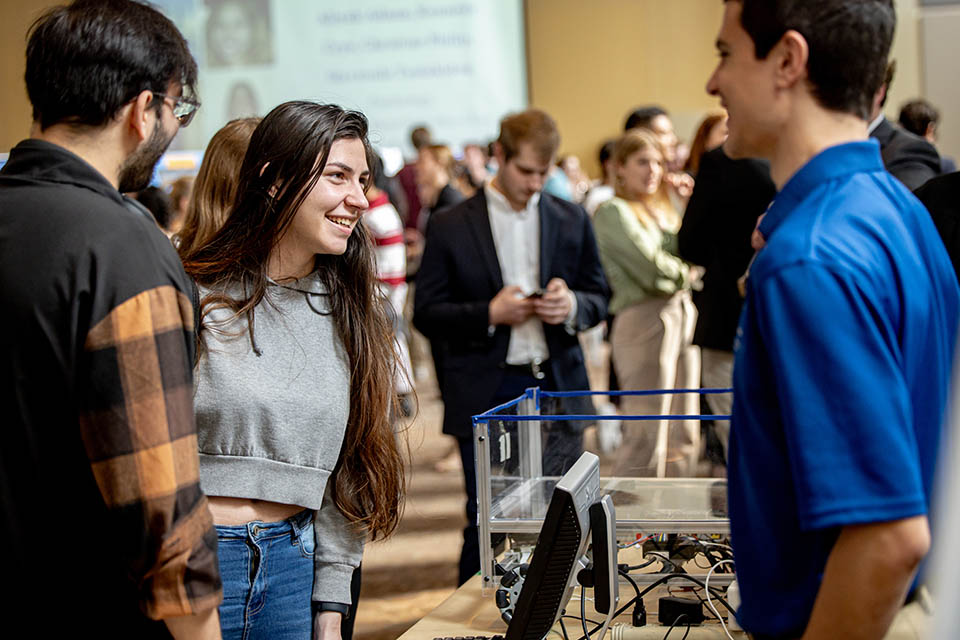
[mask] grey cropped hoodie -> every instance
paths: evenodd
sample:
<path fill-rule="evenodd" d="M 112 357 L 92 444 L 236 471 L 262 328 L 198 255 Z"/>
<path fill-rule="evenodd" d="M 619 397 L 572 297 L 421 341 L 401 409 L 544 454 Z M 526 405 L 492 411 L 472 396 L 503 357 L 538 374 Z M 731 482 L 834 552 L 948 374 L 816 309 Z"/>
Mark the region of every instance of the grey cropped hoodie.
<path fill-rule="evenodd" d="M 296 281 L 269 285 L 266 296 L 254 309 L 254 335 L 251 341 L 246 317 L 235 318 L 229 309 L 214 309 L 207 315 L 202 336 L 204 351 L 195 371 L 195 405 L 199 443 L 201 487 L 207 495 L 258 499 L 313 508 L 316 542 L 313 600 L 350 604 L 350 578 L 362 555 L 365 536 L 343 516 L 332 500 L 328 481 L 339 456 L 349 413 L 350 366 L 334 324 L 325 290 L 316 273 Z M 225 293 L 240 298 L 239 287 Z M 201 286 L 201 298 L 211 291 Z"/>

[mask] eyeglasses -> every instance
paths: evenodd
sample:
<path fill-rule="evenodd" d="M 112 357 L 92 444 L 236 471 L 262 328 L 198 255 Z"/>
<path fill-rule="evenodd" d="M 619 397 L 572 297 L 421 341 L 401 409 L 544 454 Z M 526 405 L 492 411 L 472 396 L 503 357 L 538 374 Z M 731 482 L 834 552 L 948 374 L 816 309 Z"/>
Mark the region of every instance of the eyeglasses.
<path fill-rule="evenodd" d="M 171 99 L 174 103 L 172 109 L 174 117 L 178 120 L 179 125 L 182 129 L 190 123 L 200 106 L 199 102 L 190 99 L 182 96 L 171 96 L 155 92 L 154 96 L 166 99 Z"/>

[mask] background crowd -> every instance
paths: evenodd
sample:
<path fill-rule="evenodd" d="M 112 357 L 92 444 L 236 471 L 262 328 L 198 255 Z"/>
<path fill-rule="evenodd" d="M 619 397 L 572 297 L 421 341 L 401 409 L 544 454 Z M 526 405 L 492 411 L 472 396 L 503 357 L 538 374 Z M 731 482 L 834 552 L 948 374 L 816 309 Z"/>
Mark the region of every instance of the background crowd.
<path fill-rule="evenodd" d="M 598 142 L 597 162 L 603 173 L 594 180 L 585 174 L 576 155 L 555 156 L 542 187 L 544 193 L 581 205 L 593 219 L 604 272 L 612 293 L 607 316 L 599 328 L 584 332 L 581 340 L 592 363 L 610 353 L 606 380 L 593 380 L 595 388 L 621 389 L 722 388 L 731 387 L 734 336 L 742 302 L 738 281 L 752 258 L 751 233 L 776 192 L 765 161 L 729 159 L 720 148 L 726 136 L 726 117 L 722 110 L 706 114 L 687 142 L 678 136 L 666 108 L 648 104 L 625 115 L 623 137 Z M 379 160 L 374 171 L 376 185 L 367 193 L 371 208 L 363 218 L 375 241 L 381 287 L 390 300 L 403 367 L 396 386 L 406 415 L 413 411 L 412 388 L 441 355 L 412 327 L 412 296 L 408 295 L 420 268 L 428 223 L 436 213 L 470 198 L 498 172 L 495 142 L 446 144 L 435 141 L 426 123 L 411 127 L 410 142 L 416 152 L 395 175 L 386 175 Z M 233 195 L 229 178 L 211 182 L 210 175 L 233 176 L 258 118 L 243 118 L 229 122 L 210 142 L 197 178 L 196 195 L 191 199 L 194 177 L 182 176 L 165 185 L 152 186 L 136 194 L 176 244 L 199 242 L 221 223 Z M 663 424 L 659 430 L 622 431 L 618 423 L 598 423 L 600 446 L 618 454 L 620 472 L 674 475 L 722 474 L 729 426 L 727 420 Z M 904 103 L 896 124 L 881 114 L 896 65 L 890 64 L 884 86 L 877 95 L 871 133 L 879 142 L 887 169 L 915 191 L 935 177 L 955 171 L 954 159 L 937 154 L 935 137 L 941 113 L 923 98 Z M 687 395 L 615 398 L 598 402 L 598 411 L 631 415 L 712 413 L 725 416 L 731 413 L 732 395 L 727 394 Z M 932 212 L 953 259 L 957 262 L 957 226 L 935 206 Z M 661 430 L 668 439 L 658 444 Z"/>

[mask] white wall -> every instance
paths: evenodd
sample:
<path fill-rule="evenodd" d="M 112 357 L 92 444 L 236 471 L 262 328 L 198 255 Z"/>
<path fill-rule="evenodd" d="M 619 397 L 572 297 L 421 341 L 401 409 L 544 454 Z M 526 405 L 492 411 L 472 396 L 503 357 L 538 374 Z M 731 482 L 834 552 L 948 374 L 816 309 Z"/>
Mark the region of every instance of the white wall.
<path fill-rule="evenodd" d="M 922 63 L 920 76 L 922 84 L 921 94 L 941 111 L 941 121 L 938 128 L 939 134 L 938 147 L 942 155 L 960 158 L 960 65 L 960 5 L 921 8 L 919 24 Z"/>

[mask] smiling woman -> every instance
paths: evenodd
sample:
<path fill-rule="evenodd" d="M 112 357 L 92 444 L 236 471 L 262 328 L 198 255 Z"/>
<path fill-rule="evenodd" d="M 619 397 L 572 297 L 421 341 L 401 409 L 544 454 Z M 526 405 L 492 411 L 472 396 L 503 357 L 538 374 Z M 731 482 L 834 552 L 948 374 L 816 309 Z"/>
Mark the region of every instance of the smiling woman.
<path fill-rule="evenodd" d="M 664 182 L 664 155 L 660 141 L 651 132 L 633 128 L 618 140 L 613 155 L 617 180 L 616 196 L 596 209 L 594 222 L 600 257 L 613 293 L 609 311 L 616 316 L 612 326 L 613 364 L 623 389 L 662 389 L 699 387 L 699 349 L 692 344 L 696 313 L 690 294 L 691 268 L 678 257 L 676 234 L 682 221 L 666 192 Z M 699 424 L 693 420 L 638 423 L 625 435 L 614 464 L 614 475 L 655 475 L 687 476 L 695 474 L 699 445 Z M 699 414 L 699 398 L 695 393 L 670 396 L 626 396 L 620 405 L 625 415 Z"/>
<path fill-rule="evenodd" d="M 396 352 L 374 270 L 371 241 L 359 218 L 369 205 L 364 194 L 370 178 L 366 118 L 361 114 L 310 102 L 289 102 L 275 108 L 255 129 L 241 168 L 237 199 L 223 227 L 207 244 L 184 256 L 185 270 L 196 279 L 201 293 L 200 358 L 196 367 L 195 401 L 200 448 L 201 486 L 208 495 L 217 528 L 225 597 L 220 612 L 224 638 L 303 638 L 309 636 L 338 639 L 341 614 L 351 602 L 349 580 L 362 555 L 364 539 L 388 536 L 397 525 L 404 491 L 403 466 L 390 418 Z"/>
<path fill-rule="evenodd" d="M 307 193 L 286 230 L 271 253 L 268 274 L 275 278 L 305 276 L 314 270 L 315 256 L 319 254 L 342 255 L 347 249 L 348 242 L 361 215 L 368 207 L 365 191 L 371 177 L 367 164 L 367 148 L 359 138 L 343 138 L 333 142 L 319 177 Z"/>

